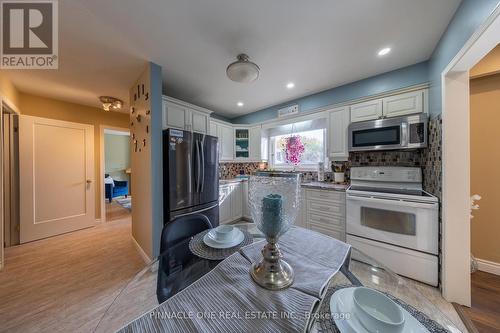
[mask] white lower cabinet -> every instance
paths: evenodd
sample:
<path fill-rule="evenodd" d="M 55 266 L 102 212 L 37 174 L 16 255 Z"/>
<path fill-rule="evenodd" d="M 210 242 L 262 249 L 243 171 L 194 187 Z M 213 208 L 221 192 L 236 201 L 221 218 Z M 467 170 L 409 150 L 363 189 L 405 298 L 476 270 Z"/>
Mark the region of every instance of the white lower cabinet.
<path fill-rule="evenodd" d="M 243 208 L 243 217 L 246 219 L 250 220 L 252 219 L 251 214 L 249 202 L 249 190 L 248 181 L 244 181 L 246 182 L 242 182 L 242 188 Z"/>
<path fill-rule="evenodd" d="M 225 184 L 219 186 L 219 224 L 225 224 L 230 223 L 243 217 L 243 184 L 239 182 Z"/>
<path fill-rule="evenodd" d="M 301 192 L 301 197 L 300 208 L 294 225 L 316 231 L 345 242 L 346 237 L 345 230 L 345 192 L 310 189 L 303 188 Z M 251 220 L 251 216 L 249 202 L 248 181 L 236 182 L 220 185 L 219 190 L 219 224 L 228 224 L 243 218 Z"/>
<path fill-rule="evenodd" d="M 230 191 L 230 186 L 228 185 L 223 185 L 219 187 L 219 224 L 225 224 L 231 222 L 231 214 Z"/>
<path fill-rule="evenodd" d="M 231 220 L 234 221 L 240 219 L 243 215 L 243 205 L 242 188 L 242 184 L 240 183 L 235 183 L 230 185 L 231 187 L 230 199 L 231 203 Z"/>
<path fill-rule="evenodd" d="M 312 230 L 316 231 L 340 240 L 344 242 L 346 238 L 345 231 L 345 192 L 310 189 L 302 189 L 305 194 L 305 206 L 302 210 L 302 215 L 305 221 L 300 225 Z"/>

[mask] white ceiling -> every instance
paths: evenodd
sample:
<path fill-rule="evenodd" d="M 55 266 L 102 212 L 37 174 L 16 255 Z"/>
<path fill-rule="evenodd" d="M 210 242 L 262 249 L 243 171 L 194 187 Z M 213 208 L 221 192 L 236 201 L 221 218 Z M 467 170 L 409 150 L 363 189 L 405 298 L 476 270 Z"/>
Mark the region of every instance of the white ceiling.
<path fill-rule="evenodd" d="M 88 105 L 99 106 L 98 95 L 110 95 L 128 101 L 128 89 L 141 72 L 147 59 L 157 63 L 163 67 L 163 89 L 166 94 L 213 110 L 224 116 L 233 117 L 374 75 L 423 61 L 428 59 L 461 0 L 317 0 L 313 1 L 295 0 L 166 0 L 59 0 L 59 46 L 59 70 L 27 70 L 7 71 L 15 85 L 22 91 Z M 261 67 L 261 74 L 258 80 L 250 84 L 241 84 L 230 81 L 225 75 L 226 66 L 242 51 Z M 388 45 L 393 51 L 383 58 L 376 57 L 377 50 Z M 295 89 L 287 90 L 285 85 L 289 80 L 295 83 Z M 235 105 L 238 101 L 246 103 L 241 109 Z"/>

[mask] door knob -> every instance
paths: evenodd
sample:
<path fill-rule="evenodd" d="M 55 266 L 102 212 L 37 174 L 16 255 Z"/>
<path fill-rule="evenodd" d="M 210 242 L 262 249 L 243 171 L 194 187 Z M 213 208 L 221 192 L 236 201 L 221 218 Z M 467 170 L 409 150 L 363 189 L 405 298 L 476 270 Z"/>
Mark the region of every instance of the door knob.
<path fill-rule="evenodd" d="M 92 183 L 92 180 L 91 179 L 87 179 L 86 182 L 88 184 Z"/>

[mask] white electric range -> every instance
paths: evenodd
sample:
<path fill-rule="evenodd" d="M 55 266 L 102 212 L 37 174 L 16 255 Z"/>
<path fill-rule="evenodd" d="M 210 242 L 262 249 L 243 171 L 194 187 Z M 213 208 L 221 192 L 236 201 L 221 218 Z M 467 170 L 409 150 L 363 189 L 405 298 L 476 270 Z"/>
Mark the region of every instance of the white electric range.
<path fill-rule="evenodd" d="M 346 192 L 346 241 L 384 264 L 398 274 L 436 286 L 438 285 L 438 239 L 439 235 L 438 206 L 438 199 L 422 189 L 422 174 L 420 168 L 406 167 L 352 167 L 351 172 L 351 185 Z"/>

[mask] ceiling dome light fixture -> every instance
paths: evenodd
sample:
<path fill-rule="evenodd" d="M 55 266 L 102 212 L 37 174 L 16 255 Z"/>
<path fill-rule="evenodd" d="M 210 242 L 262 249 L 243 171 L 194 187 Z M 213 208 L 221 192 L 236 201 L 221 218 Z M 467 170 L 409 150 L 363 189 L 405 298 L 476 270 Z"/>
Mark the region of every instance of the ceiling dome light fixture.
<path fill-rule="evenodd" d="M 240 101 L 240 102 L 237 103 L 238 108 L 239 107 L 243 107 L 244 105 L 244 103 Z"/>
<path fill-rule="evenodd" d="M 99 99 L 101 101 L 103 108 L 104 111 L 117 111 L 121 109 L 123 105 L 123 101 L 119 99 L 109 96 L 100 96 Z"/>
<path fill-rule="evenodd" d="M 293 82 L 289 82 L 288 84 L 287 82 L 286 88 L 291 89 L 292 89 L 296 86 L 295 85 Z"/>
<path fill-rule="evenodd" d="M 383 49 L 379 50 L 378 55 L 381 56 L 387 55 L 387 54 L 391 52 L 391 48 L 387 47 L 385 48 L 381 48 Z"/>
<path fill-rule="evenodd" d="M 239 54 L 237 57 L 237 61 L 232 63 L 227 67 L 226 72 L 227 76 L 233 81 L 243 83 L 249 83 L 254 81 L 258 78 L 260 69 L 258 65 L 250 61 L 248 55 L 244 54 Z"/>

